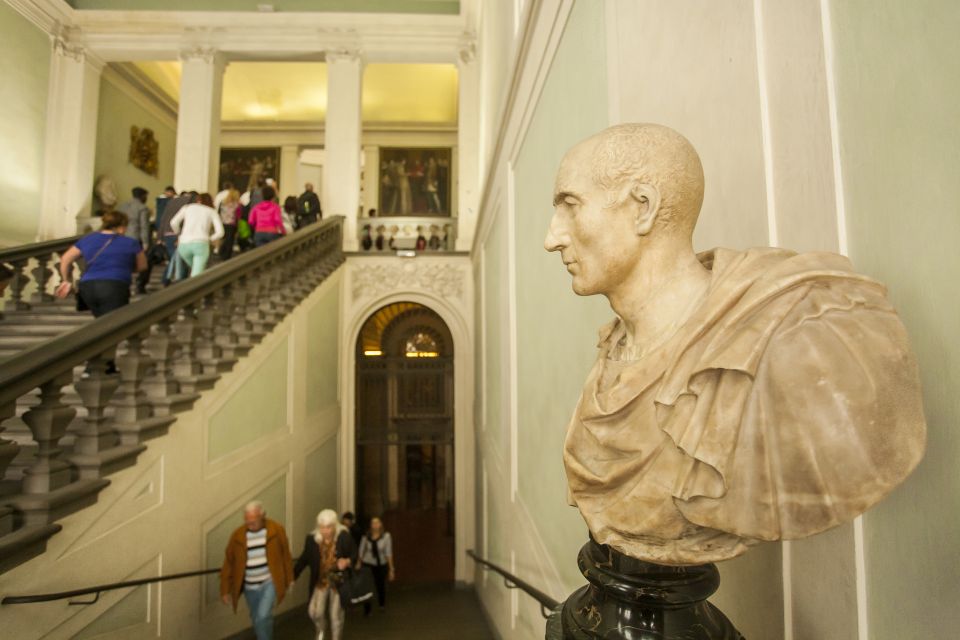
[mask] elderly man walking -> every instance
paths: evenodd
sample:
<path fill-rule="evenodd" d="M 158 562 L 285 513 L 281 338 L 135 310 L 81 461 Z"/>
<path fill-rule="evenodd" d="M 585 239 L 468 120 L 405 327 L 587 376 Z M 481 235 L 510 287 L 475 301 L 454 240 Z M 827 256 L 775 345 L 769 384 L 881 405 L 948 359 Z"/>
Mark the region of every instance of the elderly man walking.
<path fill-rule="evenodd" d="M 273 609 L 283 598 L 289 586 L 293 584 L 292 560 L 288 540 L 283 527 L 278 523 L 267 518 L 262 503 L 256 501 L 248 504 L 244 510 L 244 525 L 234 531 L 228 542 L 220 575 L 221 583 L 221 598 L 225 604 L 232 604 L 235 612 L 241 592 L 245 595 L 257 640 L 273 640 Z"/>

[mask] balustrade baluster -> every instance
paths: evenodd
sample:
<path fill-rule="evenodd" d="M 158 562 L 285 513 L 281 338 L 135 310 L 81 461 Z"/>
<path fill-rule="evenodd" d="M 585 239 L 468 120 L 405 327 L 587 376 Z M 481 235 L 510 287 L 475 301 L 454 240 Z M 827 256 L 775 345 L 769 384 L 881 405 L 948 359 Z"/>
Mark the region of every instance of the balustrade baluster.
<path fill-rule="evenodd" d="M 175 418 L 169 415 L 154 415 L 154 407 L 144 389 L 144 383 L 155 368 L 155 362 L 143 345 L 150 337 L 150 332 L 146 331 L 128 338 L 126 352 L 117 358 L 120 382 L 119 389 L 111 404 L 114 419 L 113 426 L 119 435 L 121 446 L 135 446 L 150 438 L 164 434 Z"/>
<path fill-rule="evenodd" d="M 236 285 L 229 284 L 215 294 L 214 305 L 215 309 L 214 320 L 215 327 L 214 340 L 219 347 L 223 358 L 236 360 L 249 352 L 249 344 L 241 344 L 241 337 L 238 325 L 248 330 L 249 323 L 239 313 L 235 313 L 236 307 L 234 302 Z"/>
<path fill-rule="evenodd" d="M 196 305 L 192 303 L 182 309 L 180 316 L 174 326 L 175 335 L 180 348 L 177 355 L 173 361 L 173 372 L 180 385 L 181 390 L 187 393 L 192 393 L 211 388 L 220 374 L 205 374 L 197 355 L 197 347 L 199 340 L 199 333 L 196 315 Z"/>
<path fill-rule="evenodd" d="M 54 274 L 54 270 L 48 266 L 53 258 L 53 253 L 47 253 L 36 256 L 37 265 L 31 272 L 38 289 L 32 298 L 37 302 L 51 302 L 56 298 L 46 290 L 51 278 Z"/>
<path fill-rule="evenodd" d="M 81 426 L 76 431 L 76 439 L 72 454 L 67 458 L 78 469 L 79 479 L 92 479 L 99 478 L 134 463 L 137 455 L 144 450 L 145 446 L 132 446 L 122 445 L 118 434 L 114 427 L 114 418 L 106 416 L 106 409 L 121 384 L 120 375 L 106 373 L 107 362 L 114 359 L 116 347 L 89 360 L 86 372 L 74 386 L 87 412 Z"/>
<path fill-rule="evenodd" d="M 180 346 L 172 331 L 176 316 L 163 319 L 156 326 L 154 332 L 145 343 L 147 351 L 154 360 L 153 372 L 144 379 L 142 386 L 154 408 L 155 415 L 167 416 L 190 407 L 199 396 L 198 394 L 184 391 L 175 376 L 173 369 L 173 362 L 178 356 Z"/>
<path fill-rule="evenodd" d="M 255 330 L 264 334 L 268 333 L 277 323 L 276 311 L 273 307 L 269 298 L 269 291 L 270 283 L 265 274 L 259 274 L 250 278 L 247 300 L 248 317 L 251 321 Z"/>
<path fill-rule="evenodd" d="M 237 283 L 230 288 L 229 304 L 232 321 L 231 327 L 237 334 L 240 347 L 250 349 L 266 334 L 263 326 L 256 326 L 250 317 L 252 308 L 250 301 L 253 295 L 251 279 L 245 276 Z"/>
<path fill-rule="evenodd" d="M 219 295 L 211 294 L 204 297 L 201 307 L 197 313 L 197 321 L 200 337 L 197 347 L 197 356 L 206 374 L 215 374 L 231 370 L 236 363 L 236 356 L 227 356 L 218 341 L 218 333 L 229 333 L 229 323 L 223 321 L 219 305 Z"/>
<path fill-rule="evenodd" d="M 23 416 L 23 420 L 28 426 L 38 446 L 35 462 L 24 472 L 22 492 L 32 494 L 49 493 L 70 483 L 72 473 L 69 465 L 58 458 L 61 453 L 59 442 L 66 432 L 68 427 L 76 415 L 76 410 L 62 403 L 63 392 L 62 388 L 72 383 L 72 372 L 64 372 L 40 386 L 39 403 L 29 409 Z"/>
<path fill-rule="evenodd" d="M 14 261 L 10 263 L 13 271 L 13 275 L 10 284 L 11 307 L 17 310 L 29 310 L 31 305 L 23 300 L 25 290 L 29 279 L 25 276 L 24 272 L 28 264 L 28 259 Z"/>
<path fill-rule="evenodd" d="M 10 463 L 16 456 L 20 450 L 20 446 L 12 441 L 0 438 L 0 479 L 4 478 L 6 470 Z M 11 508 L 4 506 L 0 506 L 0 536 L 4 535 L 12 531 L 14 524 L 14 513 Z M 5 430 L 4 422 L 16 415 L 16 402 L 10 402 L 0 407 L 0 435 Z M 0 500 L 2 500 L 2 495 L 0 495 Z"/>

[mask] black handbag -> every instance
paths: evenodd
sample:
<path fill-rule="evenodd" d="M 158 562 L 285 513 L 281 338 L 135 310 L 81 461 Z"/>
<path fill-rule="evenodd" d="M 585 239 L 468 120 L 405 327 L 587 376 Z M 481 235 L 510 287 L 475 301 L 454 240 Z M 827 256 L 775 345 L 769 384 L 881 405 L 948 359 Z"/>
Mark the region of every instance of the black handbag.
<path fill-rule="evenodd" d="M 374 597 L 375 587 L 372 571 L 369 567 L 364 566 L 359 569 L 348 569 L 342 572 L 342 580 L 339 587 L 341 605 L 345 608 L 361 605 L 370 600 Z"/>

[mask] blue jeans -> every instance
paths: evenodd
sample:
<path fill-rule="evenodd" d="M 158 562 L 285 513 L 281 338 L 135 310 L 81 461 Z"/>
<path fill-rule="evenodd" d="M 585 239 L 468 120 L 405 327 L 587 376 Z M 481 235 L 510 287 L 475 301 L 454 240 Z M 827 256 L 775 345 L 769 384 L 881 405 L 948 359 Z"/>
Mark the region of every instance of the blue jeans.
<path fill-rule="evenodd" d="M 281 237 L 282 234 L 277 233 L 261 232 L 256 232 L 254 235 L 254 242 L 256 247 L 262 246 Z"/>
<path fill-rule="evenodd" d="M 276 591 L 271 579 L 261 585 L 255 589 L 245 585 L 244 592 L 250 613 L 252 624 L 257 640 L 273 640 L 273 610 L 276 600 Z"/>
<path fill-rule="evenodd" d="M 165 270 L 162 281 L 164 285 L 169 284 L 177 274 L 182 273 L 182 267 L 179 266 L 180 258 L 177 252 L 177 236 L 163 236 L 163 242 L 167 251 L 169 258 L 168 264 Z"/>

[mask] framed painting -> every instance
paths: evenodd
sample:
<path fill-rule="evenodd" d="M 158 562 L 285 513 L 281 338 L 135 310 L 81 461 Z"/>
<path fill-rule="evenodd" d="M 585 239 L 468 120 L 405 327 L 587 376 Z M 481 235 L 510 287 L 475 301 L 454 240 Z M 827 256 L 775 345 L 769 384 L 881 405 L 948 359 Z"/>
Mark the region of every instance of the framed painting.
<path fill-rule="evenodd" d="M 451 215 L 451 148 L 385 148 L 380 148 L 379 203 L 378 216 L 430 216 L 447 217 Z"/>
<path fill-rule="evenodd" d="M 235 188 L 242 193 L 251 189 L 256 186 L 259 180 L 269 178 L 278 179 L 280 168 L 280 147 L 257 147 L 255 148 L 222 148 L 220 154 L 220 162 L 219 187 L 226 182 L 232 183 Z"/>

